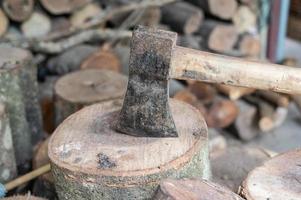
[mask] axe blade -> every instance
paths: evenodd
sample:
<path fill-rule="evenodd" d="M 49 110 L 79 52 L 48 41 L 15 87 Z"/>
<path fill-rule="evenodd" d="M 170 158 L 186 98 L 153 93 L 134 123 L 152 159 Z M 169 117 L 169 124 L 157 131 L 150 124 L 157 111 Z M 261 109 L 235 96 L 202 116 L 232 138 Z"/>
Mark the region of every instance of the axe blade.
<path fill-rule="evenodd" d="M 136 136 L 151 137 L 178 137 L 176 129 L 169 106 L 169 89 L 168 85 L 172 51 L 176 44 L 177 34 L 172 32 L 164 31 L 139 26 L 134 30 L 131 42 L 131 48 L 129 70 L 129 77 L 127 89 L 123 104 L 116 127 L 117 130 L 123 133 Z"/>

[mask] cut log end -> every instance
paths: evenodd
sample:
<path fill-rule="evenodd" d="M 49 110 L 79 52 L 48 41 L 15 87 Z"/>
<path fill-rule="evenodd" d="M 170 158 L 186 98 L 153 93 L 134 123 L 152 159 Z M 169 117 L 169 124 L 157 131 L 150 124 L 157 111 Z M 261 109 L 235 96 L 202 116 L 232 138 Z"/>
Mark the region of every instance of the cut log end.
<path fill-rule="evenodd" d="M 53 0 L 40 0 L 40 1 L 44 8 L 48 10 L 51 13 L 55 15 L 63 14 L 67 14 L 83 6 L 91 1 L 92 0 L 75 0 L 71 1 Z"/>
<path fill-rule="evenodd" d="M 0 9 L 0 37 L 1 37 L 7 32 L 9 24 L 9 20 L 8 19 L 1 8 Z"/>
<path fill-rule="evenodd" d="M 236 0 L 207 0 L 209 5 L 209 9 L 211 14 L 225 20 L 231 19 L 234 15 L 236 11 L 238 4 Z"/>
<path fill-rule="evenodd" d="M 18 22 L 22 22 L 28 19 L 32 13 L 33 12 L 34 4 L 34 0 L 3 0 L 2 3 L 3 8 L 6 13 L 11 20 Z"/>

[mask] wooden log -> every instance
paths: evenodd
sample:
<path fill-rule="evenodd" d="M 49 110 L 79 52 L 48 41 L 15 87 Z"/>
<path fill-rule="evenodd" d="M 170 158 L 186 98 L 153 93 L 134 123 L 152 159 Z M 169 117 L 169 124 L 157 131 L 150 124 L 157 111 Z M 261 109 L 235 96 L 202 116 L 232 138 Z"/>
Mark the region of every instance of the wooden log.
<path fill-rule="evenodd" d="M 47 76 L 45 81 L 41 83 L 39 83 L 39 101 L 42 113 L 43 125 L 45 131 L 49 134 L 51 134 L 54 130 L 55 129 L 54 120 L 55 113 L 54 109 L 54 87 L 55 83 L 58 79 L 58 77 L 56 76 Z"/>
<path fill-rule="evenodd" d="M 222 186 L 212 182 L 206 180 L 188 179 L 174 180 L 176 179 L 168 179 L 164 180 L 160 183 L 160 187 L 157 193 L 154 198 L 154 200 L 182 200 L 184 199 L 195 200 L 244 200 L 240 196 L 227 189 Z"/>
<path fill-rule="evenodd" d="M 33 11 L 34 7 L 34 0 L 3 0 L 2 2 L 2 6 L 5 12 L 10 19 L 17 22 L 22 22 L 28 19 L 31 15 Z"/>
<path fill-rule="evenodd" d="M 50 73 L 52 74 L 59 75 L 63 75 L 70 72 L 80 69 L 80 66 L 84 59 L 85 60 L 90 55 L 97 50 L 97 48 L 89 45 L 82 44 L 74 47 L 58 55 L 51 58 L 47 61 L 46 66 Z"/>
<path fill-rule="evenodd" d="M 201 10 L 194 6 L 188 3 L 184 2 L 174 2 L 176 3 L 168 4 L 162 7 L 162 21 L 164 24 L 168 24 L 174 31 L 181 33 L 187 34 L 191 34 L 197 31 L 202 23 L 203 19 L 203 14 Z"/>
<path fill-rule="evenodd" d="M 227 127 L 233 123 L 237 117 L 239 113 L 239 110 L 235 102 L 228 100 L 218 99 L 213 102 L 213 103 L 209 108 L 207 112 L 206 121 L 208 126 L 210 127 L 219 128 L 223 128 Z"/>
<path fill-rule="evenodd" d="M 217 84 L 216 86 L 217 90 L 226 95 L 232 100 L 237 100 L 246 95 L 248 95 L 256 91 L 252 88 L 238 87 L 232 86 L 220 84 Z"/>
<path fill-rule="evenodd" d="M 300 192 L 300 187 L 299 183 L 300 175 L 300 163 L 301 153 L 300 149 L 287 152 L 274 157 L 253 170 L 249 173 L 247 178 L 243 181 L 240 193 L 243 196 L 248 200 L 271 199 L 290 199 L 299 200 L 301 199 Z"/>
<path fill-rule="evenodd" d="M 243 33 L 247 32 L 251 33 L 257 30 L 257 18 L 256 13 L 253 12 L 248 6 L 242 5 L 240 6 L 239 6 L 232 18 L 233 23 L 239 33 Z"/>
<path fill-rule="evenodd" d="M 161 12 L 160 8 L 156 7 L 150 7 L 145 10 L 142 16 L 139 20 L 139 24 L 144 25 L 142 26 L 147 26 L 151 27 L 154 26 L 158 26 L 161 20 Z"/>
<path fill-rule="evenodd" d="M 57 196 L 55 188 L 53 176 L 52 177 L 51 171 L 47 173 L 42 175 L 37 178 L 34 183 L 33 190 L 33 194 L 47 199 L 57 199 Z M 34 156 L 33 161 L 33 169 L 36 169 L 45 165 L 49 163 L 50 161 L 48 155 L 48 146 L 50 138 L 48 138 L 40 144 Z"/>
<path fill-rule="evenodd" d="M 272 91 L 267 91 L 259 90 L 255 93 L 258 95 L 271 103 L 276 106 L 283 107 L 288 107 L 290 102 L 288 96 L 287 96 L 284 94 L 277 93 Z"/>
<path fill-rule="evenodd" d="M 34 12 L 28 19 L 21 24 L 21 28 L 22 32 L 26 37 L 31 38 L 39 37 L 44 36 L 51 31 L 51 22 L 50 18 L 46 15 L 39 12 Z"/>
<path fill-rule="evenodd" d="M 0 182 L 2 183 L 7 182 L 16 177 L 17 175 L 17 170 L 16 165 L 15 154 L 12 139 L 12 134 L 9 121 L 8 114 L 5 108 L 5 104 L 0 103 Z"/>
<path fill-rule="evenodd" d="M 102 8 L 96 3 L 91 3 L 84 6 L 80 9 L 79 9 L 72 13 L 71 17 L 70 18 L 71 25 L 77 28 L 83 27 L 84 24 L 93 18 L 93 16 L 94 16 L 101 13 L 102 12 Z"/>
<path fill-rule="evenodd" d="M 241 35 L 239 40 L 238 41 L 238 50 L 244 55 L 248 57 L 254 58 L 258 58 L 261 52 L 261 43 L 259 39 L 259 38 L 256 37 L 248 34 L 244 34 L 242 35 Z"/>
<path fill-rule="evenodd" d="M 92 0 L 76 0 L 72 1 L 62 0 L 40 0 L 40 2 L 46 10 L 55 15 L 66 14 L 73 12 L 74 10 L 78 9 L 91 1 Z"/>
<path fill-rule="evenodd" d="M 216 157 L 211 160 L 211 164 L 213 177 L 213 181 L 227 187 L 233 192 L 237 192 L 242 181 L 247 177 L 248 173 L 256 167 L 261 165 L 265 161 L 271 158 L 269 154 L 266 153 L 263 149 L 256 147 L 246 147 L 242 145 L 232 146 L 227 148 L 223 153 Z"/>
<path fill-rule="evenodd" d="M 259 131 L 256 120 L 257 116 L 257 110 L 256 106 L 249 104 L 248 103 L 241 100 L 236 102 L 239 108 L 239 114 L 236 119 L 233 125 L 234 130 L 235 132 L 241 140 L 245 141 L 249 141 L 255 137 L 259 134 Z"/>
<path fill-rule="evenodd" d="M 14 196 L 3 198 L 3 200 L 47 200 L 45 199 L 40 197 L 36 197 L 32 195 L 30 193 L 27 195 L 22 195 L 24 196 L 20 195 Z"/>
<path fill-rule="evenodd" d="M 9 25 L 9 21 L 8 19 L 1 8 L 0 9 L 0 37 L 1 37 L 7 32 Z"/>
<path fill-rule="evenodd" d="M 202 39 L 202 37 L 194 35 L 181 35 L 179 36 L 178 37 L 177 43 L 180 47 L 181 46 L 189 48 L 197 49 L 201 50 L 202 49 L 201 45 Z M 161 27 L 160 28 L 161 30 Z"/>
<path fill-rule="evenodd" d="M 227 147 L 227 141 L 226 139 L 217 129 L 213 128 L 209 128 L 208 130 L 209 140 L 209 144 L 210 160 L 211 160 L 224 153 Z"/>
<path fill-rule="evenodd" d="M 62 30 L 71 28 L 71 24 L 70 20 L 66 17 L 58 16 L 60 17 L 52 17 L 51 20 L 51 31 L 52 33 L 55 32 Z"/>
<path fill-rule="evenodd" d="M 0 94 L 0 101 L 4 103 L 9 114 L 10 125 L 11 125 L 13 141 L 19 173 L 22 173 L 29 170 L 29 162 L 32 157 L 32 144 L 31 140 L 33 136 L 31 135 L 27 119 L 27 115 L 34 114 L 29 112 L 35 110 L 31 108 L 39 105 L 35 100 L 35 98 L 31 99 L 29 97 L 35 97 L 34 81 L 29 76 L 31 69 L 36 69 L 34 65 L 31 63 L 32 57 L 29 52 L 21 49 L 5 47 L 0 47 L 0 83 L 1 87 Z"/>
<path fill-rule="evenodd" d="M 82 69 L 102 69 L 111 70 L 116 72 L 120 72 L 121 70 L 121 64 L 119 59 L 115 53 L 111 50 L 99 49 L 86 58 L 81 64 L 80 67 Z"/>
<path fill-rule="evenodd" d="M 238 5 L 236 0 L 186 0 L 200 7 L 208 14 L 210 14 L 221 19 L 228 20 L 230 20 L 233 16 L 235 13 L 237 9 L 237 5 Z"/>
<path fill-rule="evenodd" d="M 88 70 L 83 70 L 71 73 L 66 75 L 62 77 L 56 82 L 54 90 L 55 96 L 55 125 L 59 125 L 62 121 L 70 115 L 87 105 L 99 102 L 103 102 L 120 98 L 125 94 L 126 89 L 127 81 L 126 77 L 120 74 L 111 71 L 105 70 L 101 70 L 92 69 Z"/>
<path fill-rule="evenodd" d="M 200 82 L 195 82 L 191 84 L 188 87 L 192 94 L 193 93 L 202 103 L 207 104 L 208 104 L 212 102 L 216 95 L 216 91 L 214 87 L 212 85 Z"/>
<path fill-rule="evenodd" d="M 162 138 L 132 137 L 115 131 L 112 125 L 116 123 L 117 116 L 122 104 L 121 100 L 97 104 L 87 107 L 76 113 L 63 122 L 50 139 L 48 153 L 50 158 L 57 191 L 60 199 L 84 199 L 88 197 L 92 200 L 101 198 L 104 199 L 150 199 L 155 193 L 160 181 L 166 178 L 201 178 L 208 179 L 210 174 L 208 155 L 207 128 L 201 115 L 193 107 L 181 102 L 170 99 L 170 106 L 171 110 L 178 131 L 179 137 L 175 138 Z"/>
<path fill-rule="evenodd" d="M 218 52 L 223 53 L 231 51 L 234 47 L 238 39 L 238 34 L 235 27 L 233 25 L 227 24 L 212 20 L 205 20 L 198 32 L 203 38 L 203 42 L 202 46 L 210 50 Z"/>

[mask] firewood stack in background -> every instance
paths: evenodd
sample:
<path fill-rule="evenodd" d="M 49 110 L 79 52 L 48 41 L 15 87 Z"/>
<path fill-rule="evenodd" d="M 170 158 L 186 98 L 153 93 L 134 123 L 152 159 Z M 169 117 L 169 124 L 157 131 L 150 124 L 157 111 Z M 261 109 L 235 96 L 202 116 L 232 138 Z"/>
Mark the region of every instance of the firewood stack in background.
<path fill-rule="evenodd" d="M 170 30 L 178 33 L 178 45 L 210 52 L 239 57 L 252 60 L 261 60 L 266 40 L 262 40 L 259 19 L 261 15 L 260 0 L 187 0 L 183 1 L 165 0 L 118 0 L 104 1 L 82 0 L 73 1 L 51 0 L 3 0 L 0 10 L 0 49 L 9 46 L 27 49 L 33 55 L 32 62 L 38 69 L 37 75 L 39 87 L 38 98 L 40 103 L 43 124 L 45 133 L 34 133 L 45 137 L 37 136 L 33 142 L 33 167 L 38 167 L 37 160 L 43 160 L 43 165 L 48 162 L 46 144 L 42 142 L 48 138 L 62 119 L 56 119 L 60 110 L 66 110 L 66 116 L 78 110 L 87 105 L 105 100 L 110 100 L 121 97 L 125 88 L 113 84 L 126 78 L 128 69 L 131 31 L 137 24 Z M 170 96 L 196 107 L 203 115 L 209 128 L 210 150 L 213 163 L 213 179 L 237 193 L 240 182 L 246 177 L 246 173 L 270 157 L 270 152 L 255 146 L 253 150 L 243 144 L 266 134 L 270 134 L 284 123 L 287 118 L 289 105 L 293 100 L 301 111 L 301 97 L 296 95 L 286 95 L 269 91 L 257 91 L 253 89 L 191 81 L 182 81 L 172 80 L 170 87 Z M 51 177 L 40 177 L 36 183 L 28 185 L 28 189 L 34 188 L 34 195 L 51 198 L 55 196 Z M 246 155 L 250 162 L 239 163 L 231 170 L 231 166 L 223 165 L 226 161 L 235 162 L 236 155 L 242 157 Z M 1 180 L 13 179 L 16 175 L 15 169 L 19 161 L 11 163 L 13 167 L 10 176 L 0 177 Z M 10 108 L 2 100 L 0 91 L 0 106 L 5 112 L 5 116 L 11 115 Z M 70 80 L 63 88 L 60 83 L 75 72 L 73 81 L 77 83 L 75 87 Z M 91 78 L 82 70 L 94 70 L 90 74 L 103 73 L 105 77 Z M 229 172 L 229 176 L 235 169 L 243 167 L 247 170 L 225 178 L 223 172 Z M 293 59 L 284 60 L 285 65 L 297 66 Z M 68 96 L 68 102 L 63 104 L 60 96 Z M 19 151 L 10 149 L 4 154 L 11 154 Z M 31 129 L 30 120 L 26 119 L 29 124 L 23 125 Z M 4 134 L 0 125 L 0 138 Z M 78 90 L 71 93 L 68 87 Z M 36 189 L 45 185 L 52 189 L 43 188 Z M 13 141 L 16 134 L 12 132 L 11 136 Z M 14 124 L 14 119 L 10 119 L 10 125 Z M 79 104 L 71 108 L 70 104 Z M 30 111 L 25 109 L 25 116 Z M 0 173 L 3 168 L 0 162 Z M 124 82 L 120 84 L 125 87 Z"/>

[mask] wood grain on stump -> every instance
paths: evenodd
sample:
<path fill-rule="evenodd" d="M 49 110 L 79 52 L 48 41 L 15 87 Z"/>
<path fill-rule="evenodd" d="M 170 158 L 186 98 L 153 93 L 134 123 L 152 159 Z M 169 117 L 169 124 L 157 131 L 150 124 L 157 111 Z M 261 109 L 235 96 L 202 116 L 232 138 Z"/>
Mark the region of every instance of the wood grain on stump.
<path fill-rule="evenodd" d="M 36 67 L 32 62 L 32 55 L 27 51 L 21 49 L 6 47 L 0 47 L 0 83 L 1 87 L 0 94 L 0 101 L 4 102 L 5 105 L 9 114 L 10 122 L 12 131 L 13 141 L 17 162 L 18 165 L 27 163 L 32 157 L 32 143 L 34 144 L 40 140 L 43 136 L 40 110 L 37 97 L 37 80 Z"/>
<path fill-rule="evenodd" d="M 75 10 L 83 6 L 91 1 L 91 0 L 52 0 L 40 0 L 41 3 L 46 10 L 55 15 L 66 14 L 70 13 Z"/>
<path fill-rule="evenodd" d="M 83 70 L 71 73 L 64 76 L 57 81 L 54 88 L 55 92 L 55 124 L 57 125 L 61 123 L 65 118 L 77 111 L 83 107 L 97 102 L 102 102 L 115 99 L 120 98 L 125 94 L 127 82 L 126 77 L 120 74 L 107 70 L 102 70 L 90 69 L 88 70 Z"/>
<path fill-rule="evenodd" d="M 87 107 L 72 115 L 59 126 L 50 139 L 48 151 L 52 166 L 52 171 L 55 181 L 57 191 L 60 199 L 150 199 L 154 194 L 161 180 L 168 177 L 173 178 L 208 178 L 210 174 L 208 155 L 207 127 L 201 115 L 193 107 L 175 100 L 170 100 L 170 106 L 179 136 L 178 138 L 161 138 L 135 137 L 117 132 L 112 128 L 116 122 L 122 105 L 121 99 L 98 104 Z"/>
<path fill-rule="evenodd" d="M 35 181 L 33 189 L 33 194 L 42 197 L 49 199 L 57 199 L 57 197 L 54 184 L 54 180 L 52 174 L 49 172 L 38 177 Z M 34 156 L 33 161 L 33 169 L 36 169 L 45 165 L 49 163 L 50 161 L 48 155 L 48 146 L 50 137 L 40 144 Z"/>
<path fill-rule="evenodd" d="M 12 134 L 7 113 L 6 112 L 4 104 L 0 103 L 0 182 L 3 183 L 7 182 L 17 176 L 16 162 L 15 157 L 13 144 L 12 139 Z"/>
<path fill-rule="evenodd" d="M 18 22 L 22 22 L 28 19 L 32 13 L 34 8 L 34 0 L 3 0 L 2 3 L 3 8 L 6 13 L 11 20 Z"/>
<path fill-rule="evenodd" d="M 80 67 L 82 69 L 104 69 L 111 70 L 116 72 L 120 72 L 121 70 L 121 64 L 119 59 L 115 53 L 109 50 L 103 50 L 101 49 L 93 53 L 83 61 Z"/>
<path fill-rule="evenodd" d="M 301 150 L 297 149 L 289 152 L 284 153 L 274 157 L 263 164 L 263 165 L 256 168 L 248 174 L 248 176 L 242 185 L 241 195 L 242 195 L 248 200 L 265 200 L 269 199 L 274 200 L 282 200 L 286 199 L 299 200 L 301 199 L 300 191 L 300 186 L 301 172 L 300 168 L 301 158 Z"/>
<path fill-rule="evenodd" d="M 156 200 L 214 200 L 243 200 L 241 197 L 224 187 L 212 182 L 206 180 L 188 179 L 176 180 L 172 179 L 162 180 L 159 190 L 154 198 Z"/>
<path fill-rule="evenodd" d="M 169 25 L 173 30 L 180 33 L 189 34 L 196 32 L 199 28 L 202 23 L 203 19 L 203 15 L 202 11 L 198 8 L 188 3 L 184 2 L 178 2 L 170 4 L 169 4 L 163 7 L 162 8 L 162 22 Z"/>

